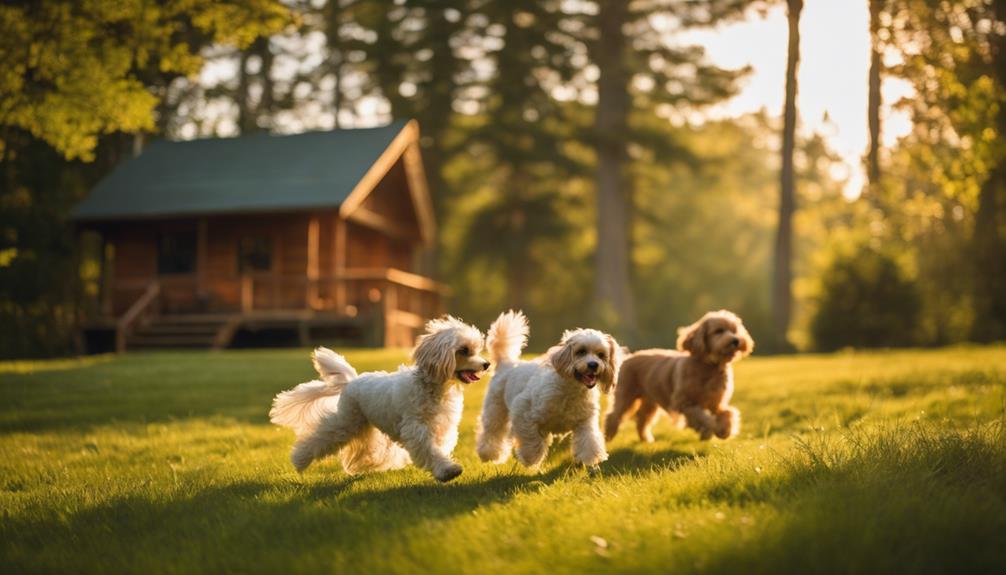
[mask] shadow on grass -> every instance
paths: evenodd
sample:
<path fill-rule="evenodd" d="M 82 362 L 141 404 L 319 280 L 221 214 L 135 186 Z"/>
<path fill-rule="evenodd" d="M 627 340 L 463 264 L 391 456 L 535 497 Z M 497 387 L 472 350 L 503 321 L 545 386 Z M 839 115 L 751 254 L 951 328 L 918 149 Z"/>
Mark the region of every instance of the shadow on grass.
<path fill-rule="evenodd" d="M 603 464 L 604 473 L 620 473 L 643 472 L 655 470 L 672 469 L 688 462 L 704 456 L 704 454 L 682 450 L 671 446 L 657 451 L 647 452 L 637 451 L 630 447 L 621 448 L 610 452 L 608 461 Z"/>
<path fill-rule="evenodd" d="M 168 493 L 153 492 L 115 499 L 81 511 L 49 509 L 29 519 L 6 517 L 0 524 L 0 563 L 12 572 L 97 571 L 128 572 L 287 572 L 297 560 L 295 571 L 331 570 L 420 572 L 428 557 L 409 555 L 412 543 L 427 536 L 451 540 L 444 527 L 451 518 L 574 481 L 600 481 L 568 463 L 551 461 L 543 474 L 526 474 L 516 467 L 479 470 L 453 484 L 439 485 L 412 469 L 356 478 L 340 474 L 318 480 L 242 481 Z M 1006 530 L 1006 449 L 1002 430 L 990 432 L 919 431 L 895 428 L 890 432 L 850 438 L 843 442 L 805 443 L 796 455 L 787 455 L 772 477 L 748 471 L 726 471 L 723 479 L 696 491 L 695 502 L 711 501 L 726 512 L 728 523 L 749 512 L 756 520 L 704 540 L 698 563 L 675 563 L 671 546 L 651 548 L 649 552 L 620 557 L 620 572 L 666 572 L 668 565 L 710 573 L 815 572 L 1001 572 L 1006 563 L 1001 534 Z M 614 450 L 603 474 L 670 469 L 701 456 L 670 447 L 640 454 L 626 448 Z M 529 538 L 538 535 L 501 525 L 513 537 Z M 503 550 L 494 546 L 482 552 L 497 555 Z M 570 565 L 551 566 L 559 573 Z"/>
<path fill-rule="evenodd" d="M 569 462 L 560 442 L 542 473 L 528 473 L 512 461 L 499 467 L 465 470 L 472 475 L 443 486 L 413 469 L 377 475 L 349 476 L 339 473 L 319 480 L 245 481 L 199 488 L 187 496 L 184 489 L 165 494 L 153 493 L 118 498 L 78 512 L 50 510 L 28 519 L 7 517 L 0 527 L 0 561 L 19 572 L 66 571 L 84 565 L 94 571 L 209 571 L 282 570 L 284 558 L 315 554 L 320 550 L 349 557 L 362 552 L 369 561 L 379 561 L 381 543 L 406 537 L 418 526 L 467 514 L 488 506 L 504 504 L 520 494 L 533 494 L 559 483 L 604 481 L 604 476 L 663 468 L 689 460 L 695 456 L 672 448 L 643 454 L 624 449 L 614 452 L 598 477 Z"/>
<path fill-rule="evenodd" d="M 302 358 L 279 356 L 267 353 L 260 356 L 240 353 L 212 354 L 164 354 L 128 355 L 113 361 L 64 370 L 0 374 L 0 433 L 21 432 L 36 433 L 69 429 L 84 430 L 107 424 L 142 424 L 219 416 L 250 423 L 265 423 L 272 398 L 277 393 L 311 377 L 310 364 Z"/>
<path fill-rule="evenodd" d="M 286 571 L 289 560 L 324 552 L 353 559 L 352 566 L 389 560 L 380 552 L 385 542 L 402 540 L 409 531 L 432 521 L 442 520 L 489 505 L 506 502 L 521 492 L 537 490 L 563 478 L 569 469 L 558 466 L 540 475 L 502 474 L 469 483 L 381 485 L 382 481 L 409 481 L 411 477 L 388 477 L 392 474 L 415 475 L 407 470 L 380 476 L 337 477 L 317 483 L 246 481 L 204 488 L 187 497 L 175 494 L 122 497 L 70 515 L 55 509 L 33 519 L 7 518 L 0 525 L 0 563 L 16 572 L 74 571 L 85 565 L 88 571 L 147 572 L 259 572 Z"/>

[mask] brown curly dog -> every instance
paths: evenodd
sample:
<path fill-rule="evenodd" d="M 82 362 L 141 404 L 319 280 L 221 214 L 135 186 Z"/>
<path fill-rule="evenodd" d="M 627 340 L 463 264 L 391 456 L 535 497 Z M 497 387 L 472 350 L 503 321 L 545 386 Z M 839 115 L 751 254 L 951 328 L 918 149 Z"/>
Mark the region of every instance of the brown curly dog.
<path fill-rule="evenodd" d="M 651 428 L 657 417 L 659 407 L 670 414 L 676 427 L 688 426 L 699 432 L 701 439 L 706 440 L 715 435 L 724 439 L 735 436 L 740 431 L 740 412 L 729 404 L 734 388 L 731 363 L 751 353 L 755 345 L 739 317 L 725 310 L 708 313 L 696 323 L 680 330 L 676 350 L 651 349 L 636 352 L 624 360 L 620 370 L 613 405 L 605 420 L 605 434 L 608 441 L 614 437 L 623 418 L 635 411 L 638 435 L 642 441 L 653 442 Z"/>

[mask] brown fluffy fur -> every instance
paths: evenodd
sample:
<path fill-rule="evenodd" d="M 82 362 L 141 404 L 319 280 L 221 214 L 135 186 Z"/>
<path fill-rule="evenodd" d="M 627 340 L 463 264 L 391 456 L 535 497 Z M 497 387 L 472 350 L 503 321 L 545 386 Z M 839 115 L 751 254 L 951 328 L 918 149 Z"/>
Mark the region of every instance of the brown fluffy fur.
<path fill-rule="evenodd" d="M 651 429 L 660 408 L 669 413 L 677 427 L 687 426 L 695 429 L 703 440 L 716 436 L 725 439 L 735 436 L 740 431 L 740 412 L 729 404 L 733 391 L 733 377 L 731 363 L 751 353 L 755 345 L 739 317 L 725 310 L 708 313 L 696 323 L 679 330 L 678 350 L 651 349 L 635 352 L 623 362 L 619 374 L 613 405 L 605 420 L 605 435 L 609 441 L 614 437 L 623 418 L 635 412 L 639 439 L 648 442 L 653 441 Z"/>

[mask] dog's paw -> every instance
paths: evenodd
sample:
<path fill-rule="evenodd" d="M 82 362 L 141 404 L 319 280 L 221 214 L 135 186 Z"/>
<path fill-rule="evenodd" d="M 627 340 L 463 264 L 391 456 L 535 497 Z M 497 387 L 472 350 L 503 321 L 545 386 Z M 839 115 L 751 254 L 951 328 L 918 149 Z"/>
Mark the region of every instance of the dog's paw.
<path fill-rule="evenodd" d="M 314 459 L 308 454 L 300 450 L 295 450 L 291 455 L 290 459 L 293 466 L 296 471 L 301 474 L 310 466 Z"/>
<path fill-rule="evenodd" d="M 442 468 L 433 474 L 438 481 L 446 483 L 456 478 L 462 474 L 463 470 L 462 466 L 456 463 L 450 465 Z"/>
<path fill-rule="evenodd" d="M 730 409 L 716 414 L 717 424 L 716 436 L 722 439 L 728 439 L 737 435 L 740 429 L 740 414 L 736 410 Z"/>
<path fill-rule="evenodd" d="M 707 441 L 711 439 L 713 435 L 713 430 L 708 428 L 704 428 L 700 430 L 700 440 Z"/>

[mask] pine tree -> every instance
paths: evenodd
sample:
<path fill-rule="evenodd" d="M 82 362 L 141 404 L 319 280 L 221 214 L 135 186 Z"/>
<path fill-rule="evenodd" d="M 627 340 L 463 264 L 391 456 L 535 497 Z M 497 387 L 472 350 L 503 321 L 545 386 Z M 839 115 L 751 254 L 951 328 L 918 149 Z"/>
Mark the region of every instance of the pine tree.
<path fill-rule="evenodd" d="M 793 161 L 796 135 L 797 111 L 796 103 L 798 70 L 800 55 L 800 41 L 799 24 L 804 0 L 787 0 L 788 38 L 786 81 L 786 91 L 783 116 L 782 155 L 782 165 L 780 175 L 780 200 L 778 225 L 775 247 L 773 285 L 773 324 L 776 337 L 781 345 L 787 346 L 787 333 L 789 328 L 792 303 L 792 221 L 795 210 L 795 177 Z"/>
<path fill-rule="evenodd" d="M 636 331 L 636 318 L 631 287 L 632 211 L 632 178 L 628 176 L 629 145 L 648 152 L 660 161 L 673 160 L 678 148 L 645 128 L 650 124 L 632 120 L 632 115 L 671 113 L 682 114 L 722 100 L 736 92 L 736 80 L 744 71 L 728 71 L 708 64 L 701 46 L 674 46 L 668 40 L 672 35 L 692 28 L 712 25 L 741 15 L 752 2 L 737 0 L 707 0 L 686 3 L 670 1 L 631 3 L 614 0 L 598 0 L 595 17 L 587 19 L 589 35 L 598 39 L 588 42 L 591 58 L 599 71 L 593 144 L 597 155 L 597 191 L 598 199 L 595 298 L 598 308 L 608 314 L 606 323 L 617 325 L 623 338 L 631 341 Z M 654 23 L 662 16 L 660 28 Z"/>
<path fill-rule="evenodd" d="M 555 192 L 561 181 L 582 172 L 583 165 L 571 158 L 564 148 L 567 136 L 558 128 L 570 120 L 551 92 L 575 70 L 568 60 L 575 46 L 561 35 L 553 35 L 563 17 L 556 2 L 494 0 L 483 3 L 479 12 L 485 19 L 484 35 L 493 40 L 485 54 L 495 64 L 495 72 L 484 84 L 486 97 L 483 103 L 482 123 L 468 135 L 470 144 L 485 149 L 496 162 L 498 197 L 476 217 L 469 236 L 481 234 L 484 239 L 495 242 L 503 258 L 507 289 L 507 305 L 515 309 L 525 307 L 531 280 L 536 276 L 537 264 L 531 250 L 537 242 L 564 235 L 569 230 Z"/>
<path fill-rule="evenodd" d="M 881 26 L 881 14 L 883 10 L 883 0 L 869 0 L 870 21 L 871 59 L 869 73 L 868 106 L 869 148 L 867 156 L 867 173 L 872 196 L 876 194 L 876 190 L 880 183 L 881 174 L 880 161 L 879 157 L 881 144 L 881 88 L 883 63 L 882 58 L 882 45 L 880 36 Z"/>

